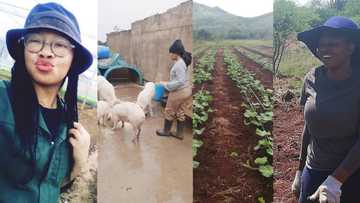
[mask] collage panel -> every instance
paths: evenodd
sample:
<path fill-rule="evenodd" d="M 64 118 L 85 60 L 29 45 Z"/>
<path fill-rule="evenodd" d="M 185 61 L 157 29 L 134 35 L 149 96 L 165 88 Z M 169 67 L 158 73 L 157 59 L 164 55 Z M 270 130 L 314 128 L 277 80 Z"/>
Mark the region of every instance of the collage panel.
<path fill-rule="evenodd" d="M 151 203 L 164 202 L 192 202 L 192 131 L 191 117 L 192 113 L 191 79 L 192 69 L 191 59 L 192 45 L 192 1 L 164 0 L 146 2 L 138 0 L 127 2 L 112 1 L 108 0 L 99 4 L 98 96 L 100 100 L 98 104 L 98 115 L 102 121 L 99 127 L 101 132 L 98 181 L 98 202 L 147 202 Z"/>
<path fill-rule="evenodd" d="M 273 5 L 271 1 L 263 2 L 262 10 L 254 10 L 261 1 L 242 1 L 235 4 L 231 1 L 202 1 L 196 0 L 193 6 L 193 27 L 194 63 L 193 80 L 194 84 L 193 95 L 193 109 L 194 187 L 194 202 L 271 202 L 273 190 L 272 143 L 272 101 L 273 97 L 272 84 L 273 80 L 272 67 L 272 24 L 273 16 L 272 11 Z"/>
<path fill-rule="evenodd" d="M 0 203 L 96 203 L 271 203 L 360 203 L 359 189 L 360 175 L 359 93 L 360 59 L 360 0 L 251 0 L 236 1 L 226 0 L 175 0 L 129 1 L 107 0 L 100 1 L 42 0 L 2 0 L 0 6 Z"/>
<path fill-rule="evenodd" d="M 274 0 L 274 68 L 276 77 L 274 77 L 274 88 L 276 93 L 274 109 L 274 165 L 275 169 L 274 184 L 274 202 L 338 202 L 345 203 L 360 202 L 358 185 L 360 174 L 359 165 L 360 161 L 359 154 L 359 85 L 359 44 L 360 34 L 359 27 L 360 1 L 347 0 L 343 1 L 312 1 Z"/>
<path fill-rule="evenodd" d="M 97 87 L 96 80 L 97 71 L 96 64 L 96 50 L 97 28 L 92 25 L 97 22 L 97 1 L 86 2 L 88 6 L 86 12 L 81 11 L 81 7 L 86 1 L 71 1 L 61 0 L 50 2 L 41 0 L 37 1 L 13 0 L 0 2 L 1 29 L 0 82 L 0 202 L 10 203 L 37 202 L 96 202 L 97 192 L 96 172 L 97 168 L 97 142 L 98 132 L 96 122 L 96 91 Z"/>

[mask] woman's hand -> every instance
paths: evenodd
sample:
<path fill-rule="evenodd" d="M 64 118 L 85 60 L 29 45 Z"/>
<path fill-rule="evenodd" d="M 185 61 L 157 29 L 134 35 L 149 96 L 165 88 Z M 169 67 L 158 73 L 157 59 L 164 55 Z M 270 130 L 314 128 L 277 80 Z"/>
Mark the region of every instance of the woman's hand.
<path fill-rule="evenodd" d="M 69 140 L 73 148 L 74 167 L 73 167 L 70 178 L 71 180 L 77 177 L 80 173 L 85 172 L 87 168 L 87 164 L 88 156 L 90 145 L 90 136 L 88 132 L 86 130 L 80 123 L 74 122 L 74 128 L 70 129 L 69 132 L 70 136 Z"/>
<path fill-rule="evenodd" d="M 297 170 L 296 173 L 295 177 L 293 181 L 291 189 L 293 193 L 294 193 L 296 197 L 299 197 L 300 194 L 301 182 L 302 171 L 301 170 Z"/>
<path fill-rule="evenodd" d="M 319 187 L 315 193 L 308 198 L 313 201 L 319 200 L 320 203 L 340 203 L 341 189 L 342 183 L 330 175 Z"/>
<path fill-rule="evenodd" d="M 165 81 L 161 81 L 158 83 L 164 86 L 168 85 L 167 84 L 167 82 Z"/>

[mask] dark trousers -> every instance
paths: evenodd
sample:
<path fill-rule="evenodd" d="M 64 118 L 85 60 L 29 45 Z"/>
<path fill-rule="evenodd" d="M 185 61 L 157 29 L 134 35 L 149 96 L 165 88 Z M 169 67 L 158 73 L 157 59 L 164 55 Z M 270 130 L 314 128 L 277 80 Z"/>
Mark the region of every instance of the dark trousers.
<path fill-rule="evenodd" d="M 312 195 L 325 180 L 328 176 L 332 174 L 332 171 L 322 171 L 310 169 L 305 167 L 302 174 L 301 185 L 301 190 L 300 194 L 299 203 L 312 203 L 312 201 L 308 201 L 307 198 Z M 344 182 L 341 188 L 342 192 L 341 197 L 341 203 L 360 203 L 360 170 L 357 170 L 353 175 L 349 177 L 345 183 Z"/>

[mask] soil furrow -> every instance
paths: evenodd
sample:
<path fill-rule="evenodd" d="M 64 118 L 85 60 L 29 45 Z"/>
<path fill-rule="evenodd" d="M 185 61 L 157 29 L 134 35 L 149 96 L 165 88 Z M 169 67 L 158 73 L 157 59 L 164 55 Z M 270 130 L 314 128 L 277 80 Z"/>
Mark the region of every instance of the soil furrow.
<path fill-rule="evenodd" d="M 237 55 L 240 62 L 247 70 L 254 74 L 255 74 L 255 78 L 261 81 L 263 85 L 267 88 L 273 89 L 273 75 L 271 71 L 265 69 L 259 64 L 249 58 L 236 49 L 234 49 L 233 52 L 234 53 Z"/>
<path fill-rule="evenodd" d="M 226 74 L 226 68 L 223 61 L 223 50 L 219 49 L 216 55 L 216 62 L 212 80 L 209 89 L 213 97 L 212 108 L 214 112 L 210 114 L 210 117 L 205 127 L 206 129 L 201 138 L 205 144 L 199 150 L 196 160 L 200 162 L 200 166 L 194 170 L 194 202 L 257 202 L 257 197 L 264 196 L 267 202 L 271 199 L 272 185 L 256 171 L 249 170 L 241 165 L 248 160 L 254 160 L 256 154 L 253 149 L 257 142 L 256 136 L 253 130 L 244 125 L 242 98 L 239 90 L 231 79 Z"/>

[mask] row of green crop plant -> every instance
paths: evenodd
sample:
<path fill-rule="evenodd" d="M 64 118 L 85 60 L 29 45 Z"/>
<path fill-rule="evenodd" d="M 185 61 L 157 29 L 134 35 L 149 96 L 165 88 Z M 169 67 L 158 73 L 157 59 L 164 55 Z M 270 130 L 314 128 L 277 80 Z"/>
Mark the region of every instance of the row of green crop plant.
<path fill-rule="evenodd" d="M 209 91 L 203 89 L 203 84 L 212 79 L 212 71 L 214 68 L 215 61 L 216 49 L 212 48 L 208 48 L 210 49 L 199 59 L 195 65 L 193 73 L 193 80 L 194 84 L 201 87 L 199 91 L 194 94 L 193 99 L 193 112 L 192 116 L 193 132 L 193 136 L 194 136 L 192 145 L 193 155 L 193 168 L 197 168 L 200 163 L 195 160 L 198 150 L 203 144 L 202 139 L 201 141 L 201 136 L 205 129 L 205 123 L 207 122 L 209 115 L 212 111 L 210 104 L 212 100 L 212 97 Z"/>
<path fill-rule="evenodd" d="M 205 45 L 200 45 L 202 46 L 197 46 L 193 49 L 193 53 L 192 54 L 197 57 L 198 56 L 203 52 L 209 48 Z"/>
<path fill-rule="evenodd" d="M 272 58 L 265 57 L 261 55 L 250 51 L 242 48 L 238 48 L 236 49 L 247 57 L 254 61 L 260 65 L 264 68 L 270 71 L 273 71 L 272 66 Z"/>
<path fill-rule="evenodd" d="M 273 112 L 273 91 L 264 87 L 259 80 L 255 79 L 254 75 L 249 72 L 239 63 L 237 58 L 229 49 L 225 49 L 224 54 L 224 61 L 227 67 L 227 73 L 229 76 L 235 83 L 244 99 L 244 103 L 241 105 L 245 108 L 244 117 L 244 123 L 247 125 L 253 125 L 256 129 L 256 134 L 259 138 L 258 143 L 254 148 L 254 150 L 259 151 L 260 156 L 256 157 L 253 163 L 249 160 L 242 165 L 252 169 L 257 170 L 265 177 L 271 178 L 273 174 L 272 160 L 273 154 L 272 145 L 273 139 L 271 131 Z"/>
<path fill-rule="evenodd" d="M 212 79 L 212 71 L 214 68 L 215 62 L 215 58 L 216 50 L 212 48 L 211 48 L 198 60 L 193 72 L 193 83 L 196 84 L 201 84 Z"/>
<path fill-rule="evenodd" d="M 213 111 L 210 106 L 210 104 L 213 98 L 212 97 L 209 91 L 203 90 L 199 90 L 193 97 L 193 112 L 192 116 L 193 128 L 193 137 L 194 135 L 192 146 L 193 154 L 193 168 L 197 168 L 198 167 L 200 163 L 194 159 L 196 157 L 198 149 L 204 144 L 201 140 L 201 136 L 205 129 L 204 125 L 207 121 L 210 113 Z"/>

